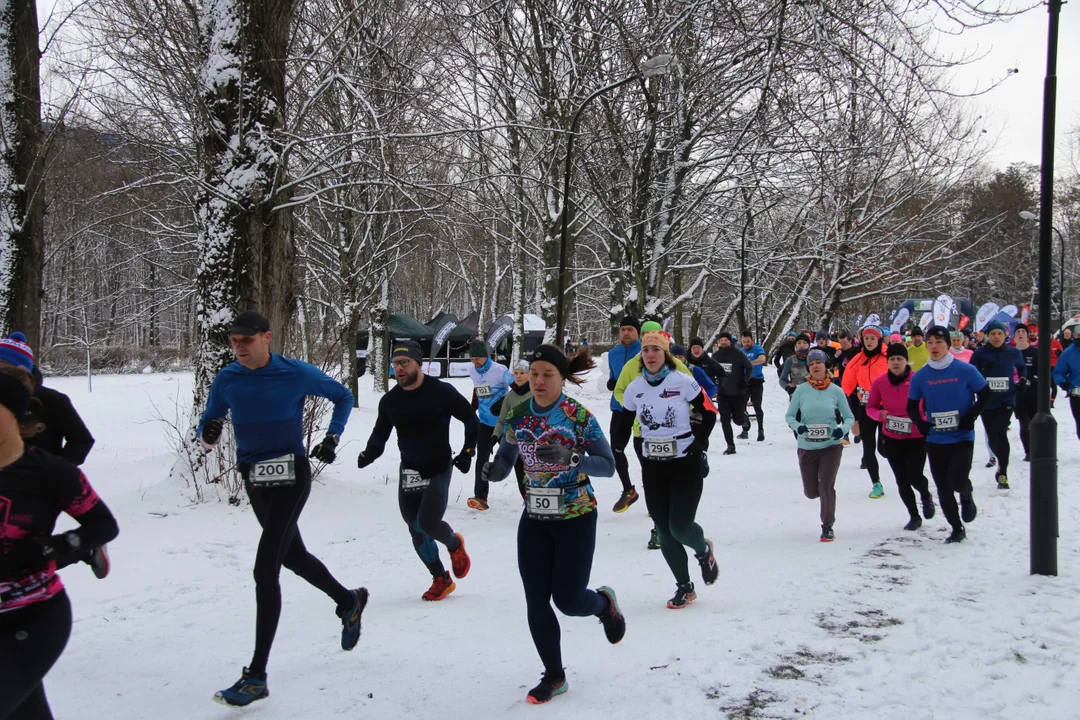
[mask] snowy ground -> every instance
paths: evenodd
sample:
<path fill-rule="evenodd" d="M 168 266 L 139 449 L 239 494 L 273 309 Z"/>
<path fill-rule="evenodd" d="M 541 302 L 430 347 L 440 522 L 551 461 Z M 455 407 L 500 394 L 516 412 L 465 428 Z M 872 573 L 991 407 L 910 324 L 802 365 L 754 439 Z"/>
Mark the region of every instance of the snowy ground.
<path fill-rule="evenodd" d="M 347 429 L 337 465 L 320 477 L 300 523 L 305 542 L 345 584 L 372 590 L 359 647 L 349 654 L 339 650 L 339 622 L 328 599 L 287 572 L 282 575 L 284 611 L 270 663 L 270 698 L 242 711 L 212 704 L 212 693 L 232 683 L 252 654 L 254 597 L 251 570 L 259 529 L 249 509 L 213 502 L 192 506 L 186 489 L 164 479 L 171 463 L 163 425 L 154 421 L 151 399 L 169 415 L 176 396 L 187 402 L 189 379 L 185 374 L 99 377 L 90 395 L 84 379 L 52 379 L 48 384 L 70 394 L 98 439 L 85 470 L 119 519 L 122 535 L 111 545 L 114 573 L 98 582 L 82 564 L 63 571 L 76 618 L 67 650 L 45 683 L 58 718 L 381 718 L 742 718 L 1076 718 L 1080 657 L 1078 448 L 1067 406 L 1056 409 L 1061 433 L 1059 578 L 1028 576 L 1028 466 L 1015 462 L 1011 494 L 997 494 L 980 440 L 973 474 L 979 515 L 961 546 L 945 546 L 946 524 L 940 514 L 914 534 L 900 530 L 907 518 L 884 460 L 885 499 L 871 500 L 857 445 L 846 450 L 840 476 L 836 543 L 819 544 L 818 503 L 802 497 L 792 436 L 782 424 L 786 396 L 771 381 L 766 389 L 766 443 L 740 441 L 735 457 L 725 457 L 717 428 L 699 521 L 715 543 L 722 578 L 684 612 L 665 609 L 675 584 L 659 553 L 645 550 L 651 524 L 642 501 L 620 516 L 609 511 L 619 489 L 617 479 L 597 480 L 602 513 L 592 583 L 615 587 L 629 624 L 625 641 L 613 648 L 593 619 L 561 618 L 570 693 L 539 709 L 523 699 L 542 671 L 528 634 L 513 542 L 521 505 L 512 484 L 493 485 L 490 512 L 480 516 L 465 506 L 473 481 L 456 473 L 446 519 L 466 537 L 474 569 L 447 601 L 428 604 L 419 599 L 431 580 L 413 551 L 395 499 L 396 447 L 364 472 L 352 464 L 371 428 L 378 397 L 366 392 Z M 600 384 L 576 394 L 608 425 L 607 398 Z"/>

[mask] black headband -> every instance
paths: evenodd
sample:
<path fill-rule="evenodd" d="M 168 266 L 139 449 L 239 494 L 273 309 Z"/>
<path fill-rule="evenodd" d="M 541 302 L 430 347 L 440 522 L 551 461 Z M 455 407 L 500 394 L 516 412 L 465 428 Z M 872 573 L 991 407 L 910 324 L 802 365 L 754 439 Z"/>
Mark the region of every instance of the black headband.
<path fill-rule="evenodd" d="M 550 344 L 542 344 L 533 351 L 527 354 L 526 358 L 531 362 L 542 361 L 547 362 L 555 366 L 563 378 L 567 377 L 568 373 L 568 360 L 566 356 L 562 351 Z"/>

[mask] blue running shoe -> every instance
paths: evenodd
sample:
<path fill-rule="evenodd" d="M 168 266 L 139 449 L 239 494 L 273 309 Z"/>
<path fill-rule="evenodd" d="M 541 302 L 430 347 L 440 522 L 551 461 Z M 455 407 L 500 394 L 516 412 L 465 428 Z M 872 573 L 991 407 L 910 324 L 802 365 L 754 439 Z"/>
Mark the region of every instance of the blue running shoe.
<path fill-rule="evenodd" d="M 266 674 L 255 675 L 245 666 L 241 678 L 229 688 L 215 693 L 213 699 L 221 704 L 233 706 L 246 706 L 257 700 L 268 697 L 269 693 L 267 686 Z"/>
<path fill-rule="evenodd" d="M 342 622 L 341 646 L 343 650 L 350 651 L 357 645 L 361 632 L 361 617 L 369 598 L 369 592 L 365 587 L 349 591 L 353 597 L 353 603 L 349 610 L 344 612 L 339 612 Z"/>

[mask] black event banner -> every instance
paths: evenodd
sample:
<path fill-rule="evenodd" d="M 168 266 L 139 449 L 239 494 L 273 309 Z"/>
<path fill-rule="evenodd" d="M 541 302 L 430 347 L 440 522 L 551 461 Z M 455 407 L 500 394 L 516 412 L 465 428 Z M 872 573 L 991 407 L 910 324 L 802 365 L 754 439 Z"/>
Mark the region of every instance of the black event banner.
<path fill-rule="evenodd" d="M 505 315 L 498 318 L 491 323 L 486 330 L 485 334 L 486 340 L 490 348 L 494 351 L 495 347 L 509 334 L 513 333 L 514 323 L 512 316 Z"/>
<path fill-rule="evenodd" d="M 457 321 L 448 316 L 441 325 L 435 328 L 432 346 L 431 357 L 435 358 L 439 357 L 441 351 L 450 335 L 458 325 Z"/>

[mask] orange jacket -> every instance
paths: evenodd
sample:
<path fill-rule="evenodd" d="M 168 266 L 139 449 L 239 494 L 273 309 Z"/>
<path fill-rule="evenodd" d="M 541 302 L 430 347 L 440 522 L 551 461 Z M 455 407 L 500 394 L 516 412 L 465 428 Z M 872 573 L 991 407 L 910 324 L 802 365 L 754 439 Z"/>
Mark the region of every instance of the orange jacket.
<path fill-rule="evenodd" d="M 869 358 L 863 351 L 854 356 L 847 366 L 843 375 L 842 388 L 845 394 L 849 396 L 856 392 L 857 387 L 862 389 L 868 394 L 874 380 L 888 372 L 888 360 L 884 352 L 880 352 Z"/>

